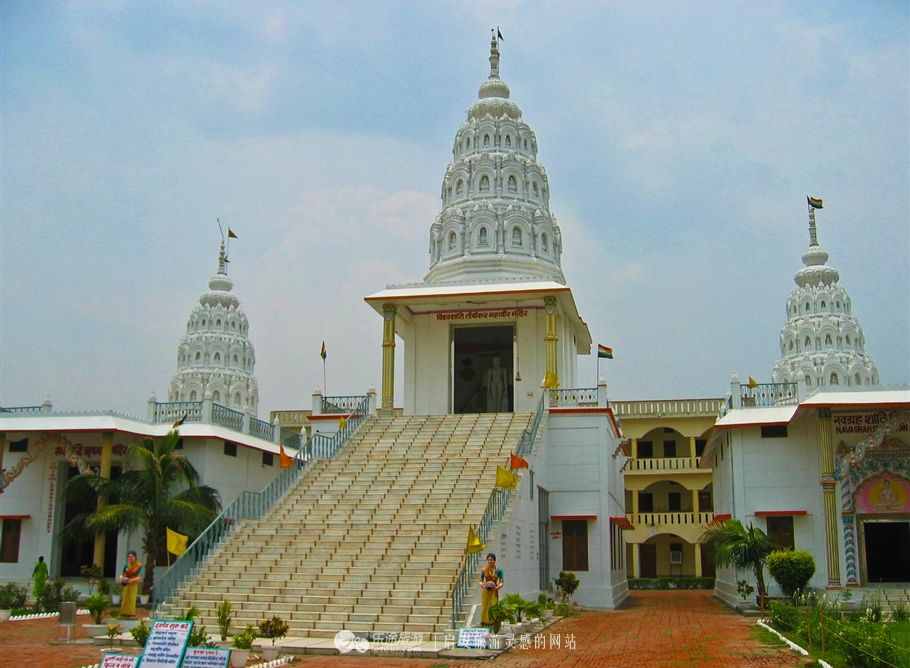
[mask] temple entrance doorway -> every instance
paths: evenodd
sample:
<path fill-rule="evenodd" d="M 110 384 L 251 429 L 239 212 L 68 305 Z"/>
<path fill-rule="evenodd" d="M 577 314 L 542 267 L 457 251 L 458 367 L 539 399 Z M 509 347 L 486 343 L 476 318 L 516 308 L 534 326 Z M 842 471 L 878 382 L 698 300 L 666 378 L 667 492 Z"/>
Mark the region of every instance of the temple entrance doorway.
<path fill-rule="evenodd" d="M 906 582 L 910 579 L 910 519 L 901 521 L 879 520 L 864 520 L 862 524 L 863 530 L 866 573 L 866 582 L 871 583 Z"/>
<path fill-rule="evenodd" d="M 512 324 L 501 326 L 454 326 L 452 331 L 452 413 L 512 412 L 514 403 L 513 353 L 515 328 Z"/>

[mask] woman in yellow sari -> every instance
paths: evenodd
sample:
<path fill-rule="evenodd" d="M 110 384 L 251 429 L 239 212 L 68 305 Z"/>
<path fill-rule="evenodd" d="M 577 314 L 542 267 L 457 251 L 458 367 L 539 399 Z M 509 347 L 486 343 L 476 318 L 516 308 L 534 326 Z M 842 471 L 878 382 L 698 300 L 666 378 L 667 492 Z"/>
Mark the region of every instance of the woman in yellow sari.
<path fill-rule="evenodd" d="M 127 555 L 127 564 L 124 568 L 120 580 L 122 587 L 122 594 L 120 614 L 121 617 L 132 617 L 136 615 L 136 604 L 140 586 L 142 582 L 141 573 L 142 565 L 138 560 L 137 555 L 135 551 L 129 551 Z"/>
<path fill-rule="evenodd" d="M 502 570 L 497 568 L 495 554 L 489 553 L 486 558 L 486 563 L 480 574 L 481 600 L 481 623 L 484 625 L 492 625 L 488 612 L 491 606 L 498 602 L 499 598 L 499 591 L 503 586 L 504 575 Z"/>

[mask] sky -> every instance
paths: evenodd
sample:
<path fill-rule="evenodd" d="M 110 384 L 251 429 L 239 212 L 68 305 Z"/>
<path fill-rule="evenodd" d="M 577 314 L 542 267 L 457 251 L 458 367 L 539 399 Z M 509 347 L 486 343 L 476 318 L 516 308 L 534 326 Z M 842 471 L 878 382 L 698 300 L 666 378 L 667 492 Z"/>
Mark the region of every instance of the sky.
<path fill-rule="evenodd" d="M 420 280 L 428 269 L 428 238 L 454 136 L 488 71 L 489 28 L 499 24 L 503 33 L 501 73 L 537 137 L 564 243 L 563 268 L 595 340 L 615 347 L 615 360 L 600 366 L 613 399 L 722 396 L 733 371 L 769 381 L 794 275 L 807 244 L 806 194 L 824 197 L 818 233 L 849 292 L 883 384 L 910 384 L 910 4 L 903 2 L 445 2 L 102 2 L 7 1 L 0 4 L 0 405 L 29 405 L 51 399 L 58 409 L 116 409 L 143 416 L 149 396 L 165 397 L 188 316 L 216 268 L 219 217 L 237 232 L 229 265 L 257 353 L 260 411 L 309 407 L 311 391 L 323 382 L 319 346 L 326 340 L 329 394 L 359 394 L 379 384 L 381 322 L 361 298 L 391 283 Z M 581 383 L 594 385 L 594 357 L 580 357 Z"/>

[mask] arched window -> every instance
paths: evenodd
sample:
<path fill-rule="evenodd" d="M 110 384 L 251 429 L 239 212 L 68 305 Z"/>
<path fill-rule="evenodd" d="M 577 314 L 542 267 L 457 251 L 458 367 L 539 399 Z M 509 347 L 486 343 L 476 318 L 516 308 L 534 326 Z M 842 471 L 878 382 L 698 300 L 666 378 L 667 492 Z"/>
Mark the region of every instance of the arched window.
<path fill-rule="evenodd" d="M 539 190 L 538 186 L 536 182 L 533 182 L 532 188 L 534 196 L 537 197 L 539 194 Z"/>
<path fill-rule="evenodd" d="M 480 246 L 488 246 L 488 233 L 486 227 L 481 227 L 479 231 L 479 235 L 478 242 Z"/>
<path fill-rule="evenodd" d="M 485 147 L 489 146 L 490 142 L 490 137 L 487 133 L 487 135 L 484 135 L 483 142 L 483 146 Z"/>
<path fill-rule="evenodd" d="M 857 372 L 854 377 L 854 381 L 856 385 L 861 385 L 862 383 L 861 375 Z"/>
<path fill-rule="evenodd" d="M 505 146 L 510 148 L 512 144 L 511 143 L 511 139 L 509 135 L 506 135 L 505 140 Z"/>
<path fill-rule="evenodd" d="M 216 352 L 214 355 L 214 361 L 216 362 L 220 362 L 221 360 L 221 358 L 220 353 Z"/>
<path fill-rule="evenodd" d="M 791 341 L 790 339 L 788 349 L 789 347 L 789 351 L 793 351 L 794 347 L 794 343 L 792 339 Z"/>
<path fill-rule="evenodd" d="M 826 308 L 826 302 L 823 300 L 822 300 L 820 305 L 822 310 Z"/>
<path fill-rule="evenodd" d="M 464 190 L 464 184 L 463 180 L 459 179 L 457 182 L 456 187 L 456 195 L 462 195 Z"/>
<path fill-rule="evenodd" d="M 841 305 L 840 301 L 836 301 L 836 309 L 840 311 Z"/>
<path fill-rule="evenodd" d="M 221 323 L 222 324 L 220 319 L 217 319 L 216 321 L 216 325 L 217 327 L 221 327 Z"/>
<path fill-rule="evenodd" d="M 512 193 L 517 193 L 517 181 L 514 175 L 510 175 L 508 178 L 507 185 L 508 191 Z"/>
<path fill-rule="evenodd" d="M 216 390 L 216 391 L 213 392 L 213 396 L 212 397 L 213 401 L 220 401 L 220 392 Z"/>
<path fill-rule="evenodd" d="M 237 354 L 234 354 L 233 356 L 233 360 L 234 364 L 237 364 L 238 362 L 238 358 Z"/>
<path fill-rule="evenodd" d="M 454 250 L 456 245 L 457 240 L 457 236 L 454 231 L 450 233 L 448 239 L 448 250 Z"/>
<path fill-rule="evenodd" d="M 241 403 L 241 396 L 239 392 L 238 391 L 235 395 L 235 404 L 240 405 Z"/>
<path fill-rule="evenodd" d="M 231 321 L 230 324 L 231 328 L 234 329 L 236 328 L 236 323 L 233 321 Z"/>
<path fill-rule="evenodd" d="M 547 235 L 544 231 L 541 236 L 541 245 L 544 252 L 548 252 L 548 242 Z"/>
<path fill-rule="evenodd" d="M 805 312 L 809 312 L 810 310 L 810 304 L 807 302 L 805 305 Z"/>
<path fill-rule="evenodd" d="M 485 192 L 489 191 L 490 187 L 490 181 L 488 175 L 484 175 L 480 178 L 479 185 L 479 189 L 481 192 Z"/>
<path fill-rule="evenodd" d="M 805 340 L 804 346 L 807 351 L 811 348 L 811 338 L 807 336 Z"/>
<path fill-rule="evenodd" d="M 830 375 L 829 385 L 838 385 L 839 383 L 838 375 L 834 372 L 833 371 Z"/>
<path fill-rule="evenodd" d="M 200 361 L 201 359 L 201 354 L 198 350 L 195 355 L 195 361 Z"/>
<path fill-rule="evenodd" d="M 811 387 L 812 385 L 812 380 L 811 376 L 807 374 L 804 379 L 805 381 L 806 386 Z"/>
<path fill-rule="evenodd" d="M 846 334 L 845 339 L 847 345 L 851 345 L 851 340 L 849 335 L 847 335 Z"/>
<path fill-rule="evenodd" d="M 201 326 L 205 327 L 204 326 L 206 325 L 206 321 L 204 318 L 201 322 Z"/>
<path fill-rule="evenodd" d="M 833 344 L 830 334 L 827 334 L 825 338 L 825 345 L 829 346 Z"/>
<path fill-rule="evenodd" d="M 512 246 L 522 246 L 523 239 L 522 238 L 522 232 L 520 228 L 516 227 L 512 229 Z"/>
<path fill-rule="evenodd" d="M 192 390 L 190 393 L 190 401 L 196 401 L 197 399 L 197 394 L 195 390 Z"/>

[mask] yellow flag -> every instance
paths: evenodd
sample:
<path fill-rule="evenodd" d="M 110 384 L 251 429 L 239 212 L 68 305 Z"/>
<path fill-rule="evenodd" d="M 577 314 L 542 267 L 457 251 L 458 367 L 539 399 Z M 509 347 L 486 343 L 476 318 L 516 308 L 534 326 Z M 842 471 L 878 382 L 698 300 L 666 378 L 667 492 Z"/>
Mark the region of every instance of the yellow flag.
<path fill-rule="evenodd" d="M 480 552 L 485 548 L 485 544 L 481 542 L 480 538 L 475 531 L 473 526 L 469 527 L 467 545 L 466 550 L 468 554 L 471 554 Z"/>
<path fill-rule="evenodd" d="M 751 389 L 755 389 L 759 384 L 757 380 L 753 377 L 750 375 L 748 378 L 747 386 Z"/>
<path fill-rule="evenodd" d="M 339 431 L 341 431 L 345 429 L 347 425 L 347 419 L 346 417 L 342 417 L 339 419 L 339 423 L 338 427 Z"/>
<path fill-rule="evenodd" d="M 497 466 L 496 477 L 496 487 L 508 489 L 514 489 L 517 485 L 519 479 L 517 474 L 501 466 Z"/>
<path fill-rule="evenodd" d="M 167 551 L 172 554 L 179 556 L 187 549 L 188 536 L 179 533 L 167 528 L 166 531 L 166 535 Z"/>

